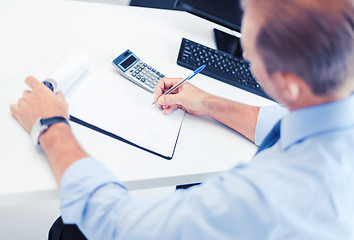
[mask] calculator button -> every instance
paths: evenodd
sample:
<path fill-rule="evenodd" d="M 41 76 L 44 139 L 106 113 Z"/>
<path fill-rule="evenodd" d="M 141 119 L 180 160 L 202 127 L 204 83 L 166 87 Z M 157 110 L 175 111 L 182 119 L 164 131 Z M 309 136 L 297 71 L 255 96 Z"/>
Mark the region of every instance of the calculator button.
<path fill-rule="evenodd" d="M 141 79 L 141 75 L 136 76 L 137 79 L 140 80 Z"/>
<path fill-rule="evenodd" d="M 143 66 L 146 67 L 148 65 L 145 63 L 143 63 Z"/>
<path fill-rule="evenodd" d="M 134 77 L 137 75 L 135 72 L 131 75 Z"/>
<path fill-rule="evenodd" d="M 146 81 L 145 84 L 149 86 L 150 85 L 150 81 Z"/>
<path fill-rule="evenodd" d="M 151 68 L 151 66 L 146 67 L 150 70 Z"/>
<path fill-rule="evenodd" d="M 166 77 L 162 74 L 160 74 L 160 77 L 162 78 Z"/>
<path fill-rule="evenodd" d="M 150 86 L 150 87 L 154 88 L 152 87 L 155 87 L 155 84 L 151 83 Z"/>
<path fill-rule="evenodd" d="M 141 78 L 141 82 L 145 82 L 146 79 L 145 78 Z"/>
<path fill-rule="evenodd" d="M 154 68 L 150 71 L 155 72 L 156 72 L 156 70 Z"/>

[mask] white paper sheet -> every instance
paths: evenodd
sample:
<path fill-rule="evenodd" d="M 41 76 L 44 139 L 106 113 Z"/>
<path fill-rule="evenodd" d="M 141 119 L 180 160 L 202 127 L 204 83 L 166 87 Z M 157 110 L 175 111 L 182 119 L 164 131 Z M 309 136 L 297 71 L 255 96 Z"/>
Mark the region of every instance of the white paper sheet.
<path fill-rule="evenodd" d="M 84 76 L 83 76 L 65 93 L 69 106 L 69 113 L 75 117 L 121 137 L 140 146 L 167 157 L 172 157 L 182 121 L 184 116 L 184 111 L 179 109 L 168 115 L 163 115 L 161 110 L 156 105 L 152 105 L 153 99 L 153 95 L 123 77 L 115 70 L 113 66 L 97 67 L 91 66 Z"/>

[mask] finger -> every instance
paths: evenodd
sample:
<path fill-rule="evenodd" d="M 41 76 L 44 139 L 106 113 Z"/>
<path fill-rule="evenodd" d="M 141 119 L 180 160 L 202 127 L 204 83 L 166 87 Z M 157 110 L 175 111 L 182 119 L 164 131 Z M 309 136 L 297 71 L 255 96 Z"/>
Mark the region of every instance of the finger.
<path fill-rule="evenodd" d="M 26 131 L 30 132 L 31 130 L 32 129 L 28 129 L 25 125 L 23 121 L 23 112 L 19 106 L 15 104 L 12 104 L 10 107 L 11 113 L 12 115 L 21 125 L 22 126 L 26 129 Z"/>
<path fill-rule="evenodd" d="M 169 106 L 171 107 L 166 108 L 163 110 L 163 114 L 167 115 L 168 114 L 172 112 L 178 108 L 178 106 L 176 105 L 172 105 L 174 106 Z"/>
<path fill-rule="evenodd" d="M 23 92 L 23 98 L 27 100 L 27 102 L 32 92 L 28 90 L 27 90 Z"/>
<path fill-rule="evenodd" d="M 26 105 L 27 104 L 28 104 L 27 100 L 24 98 L 20 98 L 18 101 L 17 105 L 19 108 L 20 109 Z"/>
<path fill-rule="evenodd" d="M 162 78 L 158 83 L 156 86 L 155 91 L 154 98 L 155 102 L 164 92 L 168 90 L 182 80 L 182 78 Z"/>
<path fill-rule="evenodd" d="M 19 106 L 17 104 L 14 104 L 10 105 L 10 110 L 12 115 L 17 119 L 20 111 Z"/>
<path fill-rule="evenodd" d="M 60 100 L 65 101 L 65 97 L 63 92 L 61 91 L 60 91 L 56 93 L 56 96 L 58 96 Z"/>
<path fill-rule="evenodd" d="M 161 105 L 173 105 L 178 104 L 180 105 L 181 103 L 181 99 L 178 94 L 168 94 L 170 95 L 165 95 L 161 96 L 158 100 L 158 103 Z"/>
<path fill-rule="evenodd" d="M 174 85 L 175 79 L 171 78 L 162 78 L 159 82 L 160 85 L 162 89 L 168 89 L 172 87 Z"/>
<path fill-rule="evenodd" d="M 40 85 L 42 85 L 37 79 L 31 76 L 30 76 L 28 77 L 27 77 L 25 81 L 28 86 L 34 91 L 43 86 Z"/>
<path fill-rule="evenodd" d="M 162 78 L 158 83 L 156 86 L 154 96 L 154 101 L 155 101 L 162 95 L 165 88 L 165 84 L 166 78 Z"/>
<path fill-rule="evenodd" d="M 164 89 L 167 90 L 168 90 L 177 84 L 184 79 L 180 78 L 165 78 L 166 80 L 164 82 L 165 86 L 164 84 Z"/>

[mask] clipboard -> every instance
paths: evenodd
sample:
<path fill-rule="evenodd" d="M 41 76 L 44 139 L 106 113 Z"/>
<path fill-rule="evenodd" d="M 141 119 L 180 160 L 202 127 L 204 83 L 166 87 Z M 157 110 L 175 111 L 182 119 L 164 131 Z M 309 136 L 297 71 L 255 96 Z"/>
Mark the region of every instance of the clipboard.
<path fill-rule="evenodd" d="M 101 133 L 107 136 L 111 137 L 115 139 L 123 142 L 137 148 L 155 155 L 158 156 L 167 160 L 171 160 L 173 157 L 177 143 L 180 131 L 182 124 L 181 124 L 176 141 L 174 146 L 173 151 L 171 156 L 166 156 L 159 153 L 143 147 L 132 142 L 119 136 L 100 128 L 94 125 L 90 124 L 75 117 L 71 115 L 70 116 L 69 120 L 83 126 L 93 130 Z"/>
<path fill-rule="evenodd" d="M 168 160 L 172 160 L 185 114 L 184 110 L 178 109 L 166 116 L 156 105 L 152 106 L 153 95 L 145 90 L 137 86 L 118 74 L 113 68 L 104 68 L 91 66 L 89 70 L 68 89 L 65 93 L 69 106 L 70 120 L 81 125 L 145 151 Z"/>

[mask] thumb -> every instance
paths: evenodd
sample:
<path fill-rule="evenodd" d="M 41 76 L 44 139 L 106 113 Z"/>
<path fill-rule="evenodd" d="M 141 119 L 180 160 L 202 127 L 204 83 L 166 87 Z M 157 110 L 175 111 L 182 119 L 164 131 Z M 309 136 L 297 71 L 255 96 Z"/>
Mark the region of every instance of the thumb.
<path fill-rule="evenodd" d="M 65 97 L 63 92 L 61 91 L 60 91 L 55 94 L 63 101 L 65 101 Z"/>

